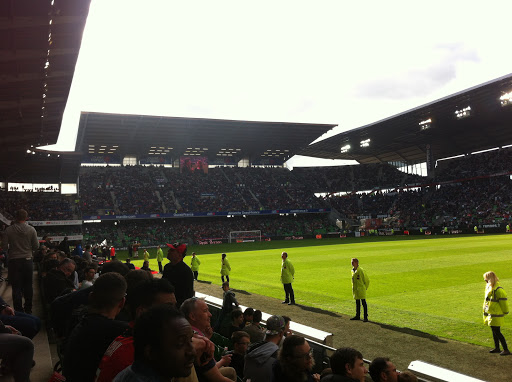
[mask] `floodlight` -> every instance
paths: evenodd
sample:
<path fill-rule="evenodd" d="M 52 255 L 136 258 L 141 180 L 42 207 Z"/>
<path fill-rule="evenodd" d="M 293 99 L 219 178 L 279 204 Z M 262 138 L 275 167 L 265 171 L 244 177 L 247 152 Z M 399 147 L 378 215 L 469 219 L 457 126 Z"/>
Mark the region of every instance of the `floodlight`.
<path fill-rule="evenodd" d="M 501 106 L 505 106 L 511 104 L 512 102 L 512 92 L 510 92 L 503 94 L 500 98 Z"/>
<path fill-rule="evenodd" d="M 458 110 L 455 111 L 456 118 L 457 117 L 459 119 L 465 118 L 470 116 L 471 114 L 471 108 L 472 107 L 468 106 L 462 109 Z"/>
<path fill-rule="evenodd" d="M 340 151 L 341 153 L 345 153 L 349 151 L 351 147 L 348 143 L 347 145 L 346 145 L 342 147 L 341 147 Z"/>
<path fill-rule="evenodd" d="M 424 120 L 420 122 L 419 123 L 420 129 L 423 130 L 429 129 L 431 126 L 432 121 L 429 117 L 429 119 Z"/>
<path fill-rule="evenodd" d="M 360 141 L 360 147 L 369 147 L 370 145 L 370 143 L 371 139 L 368 139 Z"/>

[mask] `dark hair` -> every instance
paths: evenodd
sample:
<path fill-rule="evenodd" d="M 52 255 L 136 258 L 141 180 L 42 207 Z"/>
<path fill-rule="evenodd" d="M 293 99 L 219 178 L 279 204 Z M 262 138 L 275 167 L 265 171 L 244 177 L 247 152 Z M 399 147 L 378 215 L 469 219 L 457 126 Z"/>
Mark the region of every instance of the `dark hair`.
<path fill-rule="evenodd" d="M 241 316 L 243 316 L 243 312 L 239 309 L 235 309 L 231 312 L 231 316 L 232 320 L 237 318 Z"/>
<path fill-rule="evenodd" d="M 145 347 L 150 346 L 152 350 L 159 351 L 162 347 L 162 342 L 164 338 L 162 335 L 163 331 L 175 320 L 183 317 L 182 313 L 172 306 L 166 305 L 159 305 L 150 308 L 138 317 L 135 323 L 134 332 L 134 360 L 143 360 L 145 353 Z"/>
<path fill-rule="evenodd" d="M 369 372 L 371 377 L 373 381 L 378 382 L 380 381 L 380 376 L 381 372 L 385 371 L 387 367 L 387 363 L 389 360 L 389 358 L 381 357 L 376 357 L 371 363 L 369 367 Z"/>
<path fill-rule="evenodd" d="M 226 287 L 225 286 L 229 287 L 229 281 L 226 281 L 222 283 L 222 288 Z"/>
<path fill-rule="evenodd" d="M 291 318 L 287 316 L 284 315 L 282 316 L 285 322 L 285 325 L 290 322 L 291 322 Z"/>
<path fill-rule="evenodd" d="M 65 266 L 69 264 L 72 264 L 76 269 L 76 263 L 72 259 L 66 258 L 59 263 L 59 268 Z"/>
<path fill-rule="evenodd" d="M 330 358 L 330 362 L 333 373 L 334 374 L 346 375 L 346 370 L 345 365 L 350 364 L 352 368 L 355 364 L 356 359 L 364 359 L 361 353 L 355 349 L 347 347 L 345 348 L 341 348 L 336 350 Z"/>
<path fill-rule="evenodd" d="M 113 308 L 125 297 L 127 286 L 125 279 L 119 274 L 114 272 L 110 272 L 100 276 L 93 285 L 89 300 L 91 307 L 97 310 L 104 310 Z"/>
<path fill-rule="evenodd" d="M 103 265 L 101 269 L 101 274 L 110 273 L 108 272 L 113 272 L 121 274 L 123 276 L 125 276 L 130 270 L 127 266 L 127 265 L 119 261 L 112 261 Z"/>
<path fill-rule="evenodd" d="M 259 310 L 255 310 L 254 313 L 253 318 L 253 322 L 259 323 L 262 319 L 262 312 Z"/>
<path fill-rule="evenodd" d="M 247 316 L 253 316 L 255 311 L 253 310 L 255 309 L 248 307 L 250 308 L 246 308 L 244 312 L 243 311 L 244 317 Z"/>
<path fill-rule="evenodd" d="M 15 211 L 15 220 L 19 222 L 27 220 L 28 216 L 28 214 L 26 210 L 22 209 Z"/>
<path fill-rule="evenodd" d="M 128 300 L 132 294 L 137 290 L 140 285 L 152 279 L 153 279 L 153 275 L 149 272 L 139 269 L 135 270 L 130 270 L 124 277 L 127 283 L 127 295 Z"/>
<path fill-rule="evenodd" d="M 127 303 L 133 318 L 135 318 L 137 308 L 141 306 L 148 307 L 152 307 L 158 294 L 162 293 L 165 294 L 171 294 L 175 292 L 174 286 L 166 279 L 151 279 L 140 284 L 135 288 L 131 290 L 127 297 Z"/>
<path fill-rule="evenodd" d="M 242 338 L 246 338 L 244 337 L 250 338 L 250 336 L 247 332 L 243 331 L 234 331 L 231 336 L 231 340 L 233 344 L 238 343 L 240 342 Z"/>
<path fill-rule="evenodd" d="M 224 252 L 222 255 L 223 260 L 226 256 L 227 256 Z"/>
<path fill-rule="evenodd" d="M 286 358 L 294 358 L 294 351 L 295 347 L 303 345 L 305 342 L 305 338 L 301 336 L 295 335 L 291 335 L 286 337 L 284 341 L 278 357 L 280 362 L 286 362 Z"/>

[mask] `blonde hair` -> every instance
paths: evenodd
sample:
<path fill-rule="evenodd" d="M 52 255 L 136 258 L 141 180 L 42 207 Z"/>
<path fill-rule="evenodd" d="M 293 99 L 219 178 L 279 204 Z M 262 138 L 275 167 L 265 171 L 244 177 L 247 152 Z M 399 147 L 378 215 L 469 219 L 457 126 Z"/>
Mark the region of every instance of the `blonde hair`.
<path fill-rule="evenodd" d="M 493 288 L 499 280 L 499 279 L 493 271 L 489 271 L 483 274 L 483 276 L 484 280 L 489 282 L 489 285 Z"/>

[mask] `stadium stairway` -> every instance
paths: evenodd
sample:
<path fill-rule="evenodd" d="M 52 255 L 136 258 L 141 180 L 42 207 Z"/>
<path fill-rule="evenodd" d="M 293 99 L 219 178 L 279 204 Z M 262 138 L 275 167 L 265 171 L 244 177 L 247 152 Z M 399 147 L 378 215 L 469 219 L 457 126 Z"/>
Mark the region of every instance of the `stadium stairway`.
<path fill-rule="evenodd" d="M 53 372 L 52 352 L 56 351 L 54 345 L 50 345 L 48 338 L 45 315 L 40 292 L 38 279 L 36 270 L 34 271 L 33 280 L 34 297 L 33 314 L 42 319 L 42 327 L 40 331 L 33 340 L 34 346 L 34 360 L 36 363 L 31 372 L 30 378 L 32 382 L 44 382 L 48 381 Z M 12 306 L 12 290 L 7 281 L 0 282 L 0 294 L 7 303 Z M 14 381 L 12 375 L 0 376 L 0 382 L 9 382 Z M 7 278 L 7 270 L 3 269 L 2 274 L 5 279 Z"/>

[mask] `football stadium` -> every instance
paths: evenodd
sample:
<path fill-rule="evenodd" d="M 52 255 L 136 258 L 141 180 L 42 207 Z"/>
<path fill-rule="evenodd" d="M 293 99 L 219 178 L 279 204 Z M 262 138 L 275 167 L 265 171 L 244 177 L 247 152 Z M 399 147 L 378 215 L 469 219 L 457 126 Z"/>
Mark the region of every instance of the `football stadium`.
<path fill-rule="evenodd" d="M 502 75 L 443 95 L 395 112 L 394 108 L 384 117 L 341 131 L 337 119 L 332 123 L 248 118 L 206 117 L 199 112 L 173 115 L 81 109 L 76 122 L 76 139 L 65 138 L 70 150 L 54 148 L 65 132 L 64 114 L 79 67 L 79 54 L 94 9 L 90 1 L 46 1 L 18 0 L 2 3 L 2 45 L 0 185 L 1 257 L 0 294 L 0 381 L 105 381 L 144 380 L 203 381 L 478 381 L 501 382 L 511 381 L 512 360 L 505 341 L 512 341 L 512 319 L 508 314 L 507 292 L 512 291 L 512 74 Z M 273 350 L 254 368 L 254 355 L 268 347 Z M 317 160 L 331 161 L 331 165 L 315 165 Z"/>

